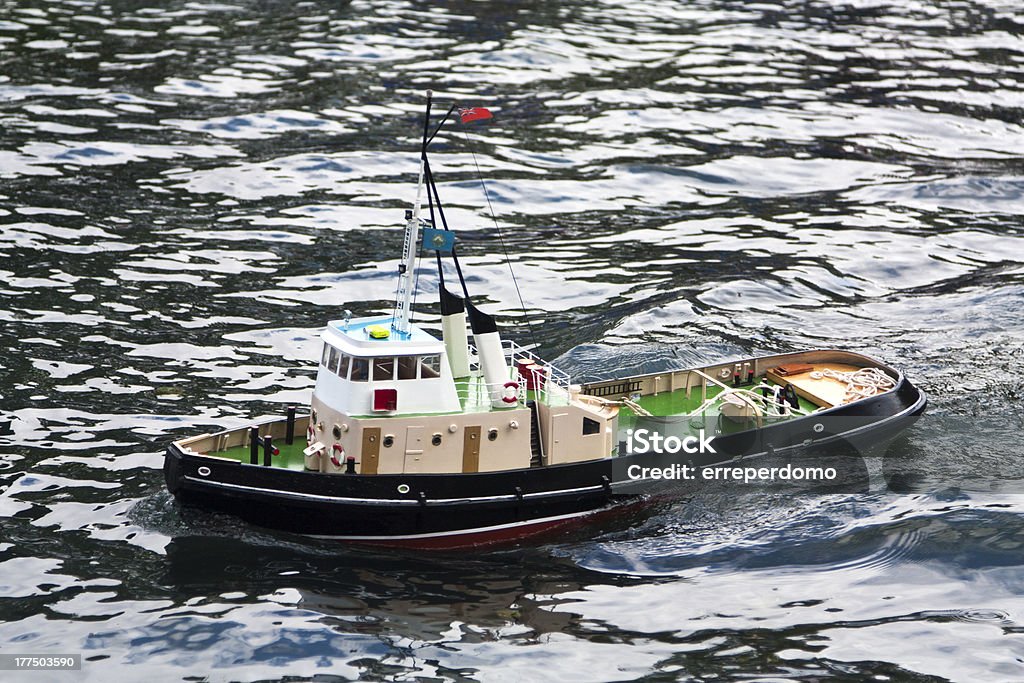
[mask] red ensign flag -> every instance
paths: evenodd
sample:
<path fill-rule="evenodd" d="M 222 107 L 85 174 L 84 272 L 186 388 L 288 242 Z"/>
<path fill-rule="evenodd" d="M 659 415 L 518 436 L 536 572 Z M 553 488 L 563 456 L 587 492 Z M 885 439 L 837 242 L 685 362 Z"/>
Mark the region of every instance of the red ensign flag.
<path fill-rule="evenodd" d="M 459 109 L 459 114 L 461 123 L 466 123 L 478 120 L 492 119 L 493 115 L 488 109 L 481 107 L 475 107 L 473 108 L 467 108 Z"/>

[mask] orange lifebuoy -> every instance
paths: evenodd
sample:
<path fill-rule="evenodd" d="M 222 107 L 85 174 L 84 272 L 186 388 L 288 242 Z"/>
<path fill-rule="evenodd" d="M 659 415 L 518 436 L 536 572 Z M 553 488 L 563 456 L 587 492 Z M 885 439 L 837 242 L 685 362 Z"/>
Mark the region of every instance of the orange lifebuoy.
<path fill-rule="evenodd" d="M 509 381 L 504 384 L 503 387 L 502 401 L 509 404 L 516 403 L 518 400 L 518 394 L 519 386 L 517 382 Z"/>
<path fill-rule="evenodd" d="M 333 465 L 340 468 L 345 455 L 344 449 L 339 443 L 335 443 L 332 448 L 332 454 L 330 459 Z"/>

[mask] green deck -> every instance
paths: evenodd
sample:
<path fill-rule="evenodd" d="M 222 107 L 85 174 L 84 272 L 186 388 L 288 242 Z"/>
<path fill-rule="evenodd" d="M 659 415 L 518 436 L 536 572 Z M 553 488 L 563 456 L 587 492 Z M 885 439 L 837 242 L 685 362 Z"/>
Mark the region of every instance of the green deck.
<path fill-rule="evenodd" d="M 293 470 L 305 471 L 305 457 L 303 451 L 307 446 L 305 435 L 296 435 L 294 442 L 290 445 L 285 444 L 283 440 L 274 442 L 274 446 L 279 449 L 280 454 L 272 457 L 272 464 L 277 467 Z M 231 448 L 225 451 L 221 451 L 214 453 L 219 457 L 234 459 L 244 463 L 250 463 L 250 447 L 246 445 Z M 258 452 L 258 463 L 262 465 L 264 455 L 262 445 Z"/>
<path fill-rule="evenodd" d="M 492 407 L 483 376 L 469 376 L 455 379 L 456 390 L 463 412 L 489 412 Z"/>
<path fill-rule="evenodd" d="M 654 416 L 662 417 L 687 415 L 698 409 L 705 399 L 704 393 L 700 387 L 692 387 L 688 399 L 686 389 L 682 388 L 674 391 L 639 397 L 635 402 Z M 637 414 L 627 406 L 622 406 L 619 415 L 619 433 L 636 425 L 638 418 Z M 800 408 L 811 413 L 819 407 L 802 397 L 798 397 Z M 706 397 L 713 398 L 724 390 L 716 385 L 708 385 Z M 749 425 L 735 423 L 736 431 L 750 429 Z M 705 413 L 710 417 L 718 414 L 713 407 Z M 763 379 L 760 381 L 774 386 L 773 382 Z M 723 424 L 729 424 L 726 420 Z"/>
<path fill-rule="evenodd" d="M 653 415 L 662 416 L 682 415 L 692 412 L 698 408 L 705 400 L 702 390 L 698 387 L 692 387 L 690 398 L 687 398 L 685 389 L 680 389 L 670 392 L 663 392 L 656 395 L 641 396 L 636 402 Z M 800 407 L 809 412 L 815 411 L 818 407 L 804 398 L 798 396 Z M 716 385 L 709 385 L 707 389 L 707 398 L 713 398 L 724 390 Z M 772 382 L 765 380 L 761 380 L 768 384 L 774 386 Z"/>

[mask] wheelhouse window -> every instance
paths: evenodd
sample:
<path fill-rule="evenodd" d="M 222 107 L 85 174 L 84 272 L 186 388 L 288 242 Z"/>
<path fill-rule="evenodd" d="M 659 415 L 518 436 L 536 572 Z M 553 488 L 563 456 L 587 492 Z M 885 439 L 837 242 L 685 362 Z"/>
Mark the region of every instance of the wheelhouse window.
<path fill-rule="evenodd" d="M 367 359 L 363 358 L 352 358 L 351 367 L 351 373 L 350 380 L 356 382 L 364 382 L 368 381 L 369 373 L 369 365 Z"/>
<path fill-rule="evenodd" d="M 599 422 L 583 416 L 582 433 L 584 435 L 600 434 L 601 426 Z"/>
<path fill-rule="evenodd" d="M 397 378 L 401 380 L 417 379 L 417 374 L 418 358 L 415 356 L 402 356 L 397 358 Z"/>
<path fill-rule="evenodd" d="M 386 358 L 377 358 L 373 359 L 373 381 L 379 381 L 394 380 L 394 375 L 395 359 L 391 357 Z"/>
<path fill-rule="evenodd" d="M 427 355 L 420 357 L 420 378 L 434 378 L 439 377 L 441 368 L 439 355 Z"/>
<path fill-rule="evenodd" d="M 436 354 L 420 356 L 381 357 L 368 359 L 349 356 L 329 345 L 325 345 L 321 364 L 342 378 L 356 382 L 379 381 L 427 379 L 440 377 L 441 368 L 441 356 Z"/>
<path fill-rule="evenodd" d="M 321 365 L 344 379 L 348 378 L 349 370 L 352 358 L 336 348 L 325 343 L 321 360 Z"/>
<path fill-rule="evenodd" d="M 330 347 L 330 354 L 327 367 L 330 370 L 337 373 L 338 368 L 340 359 L 342 355 L 340 351 L 334 347 Z"/>

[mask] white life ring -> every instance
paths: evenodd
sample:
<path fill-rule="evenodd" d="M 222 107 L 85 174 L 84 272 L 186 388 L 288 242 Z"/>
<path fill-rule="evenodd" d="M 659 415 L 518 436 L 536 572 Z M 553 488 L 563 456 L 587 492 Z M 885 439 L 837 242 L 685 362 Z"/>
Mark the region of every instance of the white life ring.
<path fill-rule="evenodd" d="M 342 463 L 345 456 L 344 448 L 339 443 L 335 443 L 332 448 L 332 454 L 330 458 L 332 464 L 336 467 L 342 467 Z"/>
<path fill-rule="evenodd" d="M 510 381 L 503 384 L 502 395 L 502 401 L 509 404 L 518 403 L 518 393 L 519 387 L 518 382 Z"/>

